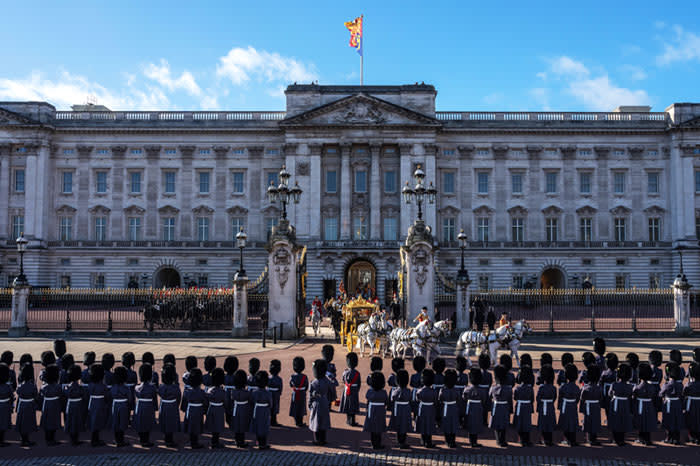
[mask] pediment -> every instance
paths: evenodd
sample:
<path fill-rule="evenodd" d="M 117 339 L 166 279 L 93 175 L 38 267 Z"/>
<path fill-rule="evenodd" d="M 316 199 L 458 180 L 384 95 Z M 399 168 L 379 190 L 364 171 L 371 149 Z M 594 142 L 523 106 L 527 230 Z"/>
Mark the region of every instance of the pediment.
<path fill-rule="evenodd" d="M 109 207 L 102 205 L 97 204 L 89 209 L 88 209 L 90 213 L 95 214 L 109 214 L 111 210 Z"/>
<path fill-rule="evenodd" d="M 208 206 L 202 205 L 200 205 L 192 209 L 192 212 L 196 215 L 210 215 L 214 213 L 214 209 Z"/>
<path fill-rule="evenodd" d="M 123 209 L 126 215 L 142 215 L 146 212 L 144 208 L 133 204 Z"/>
<path fill-rule="evenodd" d="M 507 210 L 509 214 L 513 217 L 525 217 L 527 214 L 528 210 L 524 206 L 518 205 L 514 205 L 516 206 L 511 207 Z"/>
<path fill-rule="evenodd" d="M 236 205 L 236 206 L 229 207 L 226 211 L 229 215 L 234 215 L 232 216 L 241 215 L 247 215 L 249 210 L 244 207 Z"/>
<path fill-rule="evenodd" d="M 280 126 L 348 126 L 352 127 L 359 126 L 424 126 L 437 127 L 441 126 L 441 122 L 434 118 L 364 93 L 360 93 L 343 98 L 285 119 L 280 122 Z"/>
<path fill-rule="evenodd" d="M 175 215 L 179 213 L 179 209 L 171 205 L 166 205 L 159 208 L 158 211 L 161 215 Z"/>
<path fill-rule="evenodd" d="M 700 116 L 693 118 L 683 122 L 679 123 L 676 127 L 683 128 L 700 128 Z"/>
<path fill-rule="evenodd" d="M 71 206 L 65 204 L 60 206 L 60 207 L 56 209 L 56 213 L 59 215 L 70 215 L 74 214 L 77 210 L 77 209 Z"/>
<path fill-rule="evenodd" d="M 0 126 L 25 126 L 29 125 L 34 126 L 39 126 L 40 123 L 32 119 L 26 117 L 17 113 L 4 109 L 0 108 Z"/>
<path fill-rule="evenodd" d="M 660 216 L 664 214 L 666 210 L 662 207 L 658 205 L 652 205 L 644 209 L 644 211 L 647 215 L 654 216 Z"/>
<path fill-rule="evenodd" d="M 563 211 L 561 208 L 555 205 L 550 205 L 542 209 L 542 211 L 543 215 L 552 217 L 555 216 L 560 216 Z"/>

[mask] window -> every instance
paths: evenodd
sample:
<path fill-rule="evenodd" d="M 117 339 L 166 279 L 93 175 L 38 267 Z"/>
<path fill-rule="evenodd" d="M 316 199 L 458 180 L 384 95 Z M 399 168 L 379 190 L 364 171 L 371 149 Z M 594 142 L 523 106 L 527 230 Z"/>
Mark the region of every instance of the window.
<path fill-rule="evenodd" d="M 488 290 L 489 288 L 489 276 L 487 275 L 479 275 L 478 280 L 479 289 L 482 290 Z"/>
<path fill-rule="evenodd" d="M 142 153 L 142 149 L 133 149 L 129 152 L 133 155 L 141 155 Z"/>
<path fill-rule="evenodd" d="M 24 230 L 24 215 L 16 215 L 12 217 L 12 235 L 11 240 L 18 238 L 23 234 Z"/>
<path fill-rule="evenodd" d="M 265 223 L 267 235 L 271 235 L 272 229 L 278 225 L 278 217 L 274 216 L 276 217 L 268 217 L 265 219 Z"/>
<path fill-rule="evenodd" d="M 175 217 L 167 217 L 163 219 L 163 235 L 162 237 L 164 241 L 174 241 L 175 237 Z"/>
<path fill-rule="evenodd" d="M 579 177 L 580 185 L 580 194 L 591 194 L 592 191 L 591 186 L 591 173 L 586 172 L 580 173 Z"/>
<path fill-rule="evenodd" d="M 238 155 L 244 155 L 245 153 L 245 149 L 243 148 L 234 148 L 232 151 L 233 154 Z"/>
<path fill-rule="evenodd" d="M 266 151 L 266 155 L 278 155 L 279 153 L 279 149 L 267 149 Z"/>
<path fill-rule="evenodd" d="M 477 239 L 480 241 L 487 242 L 489 239 L 489 219 L 483 217 L 478 219 L 477 228 Z"/>
<path fill-rule="evenodd" d="M 324 217 L 324 240 L 329 241 L 334 241 L 338 239 L 338 217 Z"/>
<path fill-rule="evenodd" d="M 267 181 L 265 189 L 269 186 L 273 184 L 276 188 L 279 184 L 278 172 L 267 172 L 266 177 L 267 177 Z"/>
<path fill-rule="evenodd" d="M 661 288 L 661 275 L 657 273 L 655 273 L 649 275 L 649 288 L 652 289 L 657 289 Z"/>
<path fill-rule="evenodd" d="M 368 230 L 366 217 L 362 216 L 358 216 L 353 219 L 353 234 L 355 240 L 366 240 L 368 236 Z"/>
<path fill-rule="evenodd" d="M 700 170 L 696 170 L 698 171 L 695 171 L 695 191 L 696 193 L 700 193 Z"/>
<path fill-rule="evenodd" d="M 99 193 L 106 193 L 107 191 L 107 172 L 103 171 L 100 171 L 96 172 L 96 192 Z"/>
<path fill-rule="evenodd" d="M 102 274 L 96 274 L 94 277 L 94 282 L 93 284 L 94 288 L 99 289 L 104 289 L 105 287 L 105 276 Z"/>
<path fill-rule="evenodd" d="M 209 218 L 203 217 L 199 217 L 197 220 L 197 235 L 198 241 L 209 241 Z"/>
<path fill-rule="evenodd" d="M 592 265 L 593 263 L 594 262 L 590 259 L 582 259 L 582 265 L 586 266 L 588 265 Z"/>
<path fill-rule="evenodd" d="M 395 171 L 384 171 L 384 193 L 395 193 L 397 190 L 397 176 Z"/>
<path fill-rule="evenodd" d="M 579 150 L 578 153 L 581 156 L 590 156 L 592 153 L 593 152 L 589 149 L 581 149 L 583 150 Z"/>
<path fill-rule="evenodd" d="M 448 194 L 455 194 L 455 176 L 454 172 L 443 172 L 443 177 L 442 181 L 443 187 L 443 193 Z"/>
<path fill-rule="evenodd" d="M 202 194 L 208 194 L 210 190 L 210 173 L 208 172 L 199 172 L 199 193 Z"/>
<path fill-rule="evenodd" d="M 210 153 L 210 149 L 200 149 L 199 152 L 200 155 L 209 155 Z"/>
<path fill-rule="evenodd" d="M 649 150 L 648 153 L 649 156 L 656 157 L 658 155 L 658 151 L 656 150 Z"/>
<path fill-rule="evenodd" d="M 128 265 L 133 266 L 138 265 L 139 263 L 139 259 L 135 258 L 129 258 L 127 261 Z"/>
<path fill-rule="evenodd" d="M 546 187 L 545 185 L 546 191 L 546 193 L 556 193 L 557 191 L 557 173 L 549 172 L 545 174 Z"/>
<path fill-rule="evenodd" d="M 553 242 L 558 241 L 558 218 L 547 218 L 545 228 L 546 226 L 546 241 Z"/>
<path fill-rule="evenodd" d="M 627 263 L 626 259 L 622 258 L 618 258 L 617 260 L 616 258 L 616 265 L 619 266 L 623 266 L 627 265 Z"/>
<path fill-rule="evenodd" d="M 442 240 L 445 242 L 454 242 L 456 237 L 455 232 L 455 218 L 451 217 L 449 218 L 443 218 L 442 231 Z"/>
<path fill-rule="evenodd" d="M 513 275 L 512 278 L 512 288 L 517 289 L 522 289 L 524 284 L 524 277 L 521 275 Z"/>
<path fill-rule="evenodd" d="M 165 151 L 164 151 L 166 155 L 176 155 L 177 152 L 176 149 L 165 149 Z"/>
<path fill-rule="evenodd" d="M 614 193 L 617 194 L 624 194 L 625 190 L 625 174 L 622 172 L 615 172 L 614 175 Z"/>
<path fill-rule="evenodd" d="M 615 241 L 621 242 L 626 240 L 626 219 L 622 217 L 618 217 L 614 219 L 614 235 Z"/>
<path fill-rule="evenodd" d="M 15 192 L 16 192 L 20 193 L 25 191 L 25 170 L 23 169 L 17 169 L 14 173 L 15 177 L 14 178 L 14 182 Z"/>
<path fill-rule="evenodd" d="M 233 175 L 233 193 L 238 194 L 242 194 L 244 191 L 244 173 L 242 172 L 234 172 Z M 264 188 L 267 189 L 267 187 Z"/>
<path fill-rule="evenodd" d="M 141 236 L 141 218 L 137 217 L 128 217 L 129 233 L 129 241 L 136 241 L 140 240 Z"/>
<path fill-rule="evenodd" d="M 60 283 L 61 288 L 70 288 L 71 286 L 71 279 L 70 275 L 61 275 L 60 278 Z"/>
<path fill-rule="evenodd" d="M 515 194 L 522 194 L 523 189 L 522 182 L 522 174 L 520 173 L 515 173 L 511 175 L 511 179 L 512 193 Z"/>
<path fill-rule="evenodd" d="M 94 221 L 94 225 L 95 241 L 106 241 L 106 217 L 101 216 L 99 217 L 95 217 Z"/>
<path fill-rule="evenodd" d="M 109 150 L 107 149 L 97 149 L 96 151 L 97 155 L 107 155 L 109 154 Z"/>
<path fill-rule="evenodd" d="M 104 258 L 96 258 L 94 261 L 94 265 L 97 266 L 104 266 Z"/>
<path fill-rule="evenodd" d="M 489 266 L 489 259 L 480 259 L 478 260 L 479 266 L 480 266 L 484 267 Z"/>
<path fill-rule="evenodd" d="M 580 241 L 592 241 L 592 218 L 588 217 L 580 218 Z"/>
<path fill-rule="evenodd" d="M 395 217 L 384 217 L 384 233 L 383 237 L 385 241 L 396 241 L 398 238 L 398 219 Z"/>
<path fill-rule="evenodd" d="M 489 190 L 489 175 L 488 173 L 480 172 L 482 173 L 478 173 L 477 177 L 478 183 L 478 193 L 481 194 L 488 194 Z"/>
<path fill-rule="evenodd" d="M 660 260 L 658 259 L 650 259 L 650 265 L 658 265 L 660 264 Z"/>
<path fill-rule="evenodd" d="M 443 155 L 446 156 L 454 156 L 455 154 L 455 150 L 453 149 L 444 149 L 443 151 Z"/>
<path fill-rule="evenodd" d="M 355 170 L 355 193 L 363 193 L 367 192 L 367 187 L 366 178 L 367 172 L 364 170 Z"/>
<path fill-rule="evenodd" d="M 16 150 L 17 153 L 27 153 L 27 148 L 25 147 L 17 147 Z"/>
<path fill-rule="evenodd" d="M 243 217 L 232 217 L 232 239 L 235 243 L 236 239 L 236 235 L 242 230 L 240 229 L 245 229 L 245 218 Z"/>
<path fill-rule="evenodd" d="M 512 240 L 516 242 L 520 242 L 524 241 L 524 218 L 512 218 Z"/>
<path fill-rule="evenodd" d="M 70 241 L 72 238 L 72 218 L 68 217 L 60 217 L 59 224 L 59 232 L 60 240 L 65 241 Z"/>
<path fill-rule="evenodd" d="M 337 193 L 337 174 L 336 170 L 326 170 L 326 193 Z"/>
<path fill-rule="evenodd" d="M 64 155 L 70 155 L 74 154 L 74 149 L 64 149 L 63 152 Z"/>
<path fill-rule="evenodd" d="M 131 172 L 130 175 L 130 192 L 133 194 L 140 194 L 141 192 L 141 173 L 139 172 Z"/>
<path fill-rule="evenodd" d="M 62 188 L 62 192 L 66 194 L 72 193 L 73 176 L 73 172 L 63 172 Z"/>
<path fill-rule="evenodd" d="M 650 194 L 659 194 L 659 173 L 647 173 L 647 192 Z"/>
<path fill-rule="evenodd" d="M 656 242 L 660 241 L 660 218 L 648 218 L 649 242 Z"/>
<path fill-rule="evenodd" d="M 208 286 L 208 274 L 199 274 L 197 280 L 197 286 L 200 288 L 207 288 Z"/>
<path fill-rule="evenodd" d="M 489 154 L 489 150 L 487 149 L 478 149 L 477 151 L 477 155 L 480 156 L 488 156 Z"/>
<path fill-rule="evenodd" d="M 60 264 L 63 266 L 69 266 L 71 263 L 71 259 L 69 258 L 61 258 L 60 260 Z"/>
<path fill-rule="evenodd" d="M 164 175 L 164 192 L 168 194 L 174 194 L 175 192 L 175 172 L 165 172 Z"/>
<path fill-rule="evenodd" d="M 615 277 L 615 288 L 618 289 L 623 289 L 627 288 L 627 275 L 625 274 L 617 274 Z"/>
<path fill-rule="evenodd" d="M 617 149 L 619 150 L 614 150 L 613 153 L 614 156 L 624 156 L 626 151 L 622 150 Z"/>

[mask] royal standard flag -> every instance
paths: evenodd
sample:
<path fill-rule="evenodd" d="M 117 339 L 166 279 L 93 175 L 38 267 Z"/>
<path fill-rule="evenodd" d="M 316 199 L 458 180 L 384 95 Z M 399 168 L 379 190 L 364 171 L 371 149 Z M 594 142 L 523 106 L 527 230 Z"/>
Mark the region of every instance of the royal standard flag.
<path fill-rule="evenodd" d="M 356 50 L 361 57 L 363 54 L 362 48 L 363 30 L 363 15 L 351 21 L 344 23 L 346 27 L 350 32 L 351 36 L 350 37 L 349 46 L 356 49 Z"/>

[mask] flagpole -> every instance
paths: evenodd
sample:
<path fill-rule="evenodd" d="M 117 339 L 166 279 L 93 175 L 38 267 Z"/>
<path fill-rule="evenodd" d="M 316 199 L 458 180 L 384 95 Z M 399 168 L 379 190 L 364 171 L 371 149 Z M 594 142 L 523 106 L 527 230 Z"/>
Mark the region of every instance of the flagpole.
<path fill-rule="evenodd" d="M 362 14 L 361 16 L 361 52 L 362 50 L 361 57 L 361 86 L 363 86 L 364 70 L 364 39 L 365 41 L 364 32 L 364 18 Z"/>

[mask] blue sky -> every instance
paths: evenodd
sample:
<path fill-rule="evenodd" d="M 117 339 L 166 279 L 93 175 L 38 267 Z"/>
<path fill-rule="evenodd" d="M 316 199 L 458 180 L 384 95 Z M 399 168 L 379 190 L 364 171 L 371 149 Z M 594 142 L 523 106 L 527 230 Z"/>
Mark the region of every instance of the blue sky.
<path fill-rule="evenodd" d="M 700 7 L 698 1 L 529 2 L 449 2 L 380 1 L 368 2 L 317 2 L 157 1 L 85 2 L 57 1 L 3 2 L 0 35 L 0 100 L 48 100 L 62 110 L 91 96 L 113 109 L 239 109 L 284 110 L 283 88 L 289 83 L 359 84 L 359 55 L 348 46 L 349 34 L 342 23 L 363 14 L 365 18 L 365 84 L 432 83 L 438 90 L 438 110 L 610 110 L 619 105 L 651 105 L 657 112 L 674 102 L 700 101 Z"/>

